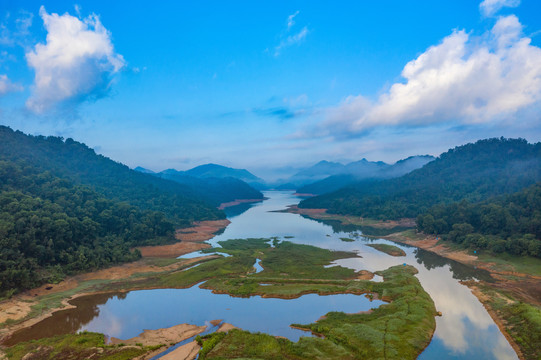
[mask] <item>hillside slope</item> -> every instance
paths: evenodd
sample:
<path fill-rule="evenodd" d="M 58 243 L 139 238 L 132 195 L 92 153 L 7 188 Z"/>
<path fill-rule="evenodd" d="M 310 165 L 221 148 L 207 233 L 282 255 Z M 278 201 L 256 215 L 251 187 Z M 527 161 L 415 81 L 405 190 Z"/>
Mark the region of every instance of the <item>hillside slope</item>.
<path fill-rule="evenodd" d="M 110 199 L 127 202 L 142 209 L 162 212 L 178 226 L 188 226 L 193 220 L 211 220 L 224 218 L 225 214 L 217 209 L 199 196 L 191 187 L 132 170 L 126 166 L 96 153 L 85 145 L 70 139 L 64 140 L 58 137 L 30 136 L 0 125 L 0 159 L 13 162 L 22 161 L 42 171 L 48 171 L 53 175 L 60 178 L 67 179 L 75 184 L 86 185 L 95 191 Z"/>
<path fill-rule="evenodd" d="M 164 214 L 158 211 L 142 210 L 125 202 L 119 202 L 108 199 L 86 186 L 76 185 L 68 180 L 57 178 L 47 171 L 42 171 L 21 160 L 16 162 L 0 161 L 0 297 L 62 278 L 66 274 L 92 270 L 113 264 L 134 260 L 140 257 L 139 252 L 129 250 L 133 246 L 166 242 L 173 239 L 174 224 L 165 218 Z"/>
<path fill-rule="evenodd" d="M 465 199 L 475 202 L 496 195 L 515 192 L 541 180 L 541 143 L 530 144 L 524 139 L 492 138 L 457 147 L 448 151 L 423 167 L 398 178 L 367 183 L 359 182 L 331 193 L 304 200 L 298 206 L 305 208 L 327 208 L 330 213 L 349 214 L 367 217 L 394 219 L 405 217 L 416 217 L 435 204 L 448 203 Z"/>
<path fill-rule="evenodd" d="M 507 252 L 516 255 L 528 255 L 541 258 L 541 181 L 513 194 L 500 196 L 478 203 L 463 201 L 446 205 L 436 205 L 417 218 L 417 226 L 420 231 L 431 234 L 441 235 L 442 239 L 475 249 L 487 249 L 497 253 Z"/>
<path fill-rule="evenodd" d="M 156 174 L 155 175 L 165 179 L 171 180 L 191 187 L 196 195 L 214 205 L 218 206 L 222 203 L 230 202 L 242 199 L 263 199 L 263 194 L 259 191 L 253 188 L 245 182 L 239 179 L 231 177 L 204 177 L 200 178 L 188 175 L 184 172 L 169 169 Z"/>

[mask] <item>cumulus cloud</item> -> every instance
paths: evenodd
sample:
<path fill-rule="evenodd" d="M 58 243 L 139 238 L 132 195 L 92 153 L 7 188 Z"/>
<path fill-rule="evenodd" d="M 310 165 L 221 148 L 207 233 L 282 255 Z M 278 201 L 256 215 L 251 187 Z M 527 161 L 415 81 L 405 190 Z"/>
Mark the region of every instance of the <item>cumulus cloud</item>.
<path fill-rule="evenodd" d="M 504 7 L 516 7 L 520 5 L 520 0 L 483 0 L 479 6 L 482 14 L 487 17 L 491 17 L 495 15 L 498 11 Z"/>
<path fill-rule="evenodd" d="M 47 32 L 46 43 L 37 44 L 34 49 L 26 53 L 26 58 L 29 65 L 35 72 L 35 78 L 31 97 L 26 102 L 27 107 L 34 112 L 41 113 L 57 105 L 70 103 L 75 104 L 91 99 L 95 99 L 105 96 L 110 86 L 113 75 L 121 70 L 126 65 L 123 57 L 114 51 L 110 33 L 101 23 L 97 15 L 92 15 L 82 20 L 67 13 L 63 15 L 49 14 L 42 5 L 40 9 L 40 14 Z"/>
<path fill-rule="evenodd" d="M 497 121 L 539 102 L 541 98 L 541 48 L 531 45 L 531 39 L 523 35 L 522 26 L 516 16 L 510 15 L 499 19 L 488 33 L 480 37 L 474 37 L 462 30 L 454 32 L 437 45 L 431 47 L 417 58 L 407 63 L 402 72 L 403 82 L 393 84 L 390 89 L 373 102 L 361 95 L 348 97 L 339 106 L 328 110 L 324 128 L 338 131 L 361 132 L 379 126 L 416 125 L 428 125 L 452 121 L 462 124 L 481 124 Z"/>
<path fill-rule="evenodd" d="M 6 74 L 0 74 L 0 96 L 4 95 L 10 92 L 23 90 L 21 86 L 10 81 Z"/>

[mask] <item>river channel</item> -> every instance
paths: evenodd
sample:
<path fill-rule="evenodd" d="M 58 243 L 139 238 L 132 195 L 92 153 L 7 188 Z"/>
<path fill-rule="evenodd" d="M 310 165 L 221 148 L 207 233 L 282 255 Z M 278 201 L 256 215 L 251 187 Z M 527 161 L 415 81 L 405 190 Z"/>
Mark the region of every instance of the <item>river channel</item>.
<path fill-rule="evenodd" d="M 425 290 L 430 294 L 442 316 L 436 318 L 436 330 L 430 344 L 418 358 L 423 359 L 517 359 L 516 354 L 480 302 L 460 280 L 485 279 L 489 277 L 487 273 L 441 257 L 430 252 L 381 239 L 371 240 L 361 236 L 361 231 L 351 228 L 343 228 L 315 221 L 296 214 L 277 212 L 297 203 L 301 200 L 290 192 L 271 191 L 264 193 L 268 200 L 249 206 L 242 204 L 242 209 L 227 209 L 231 224 L 219 235 L 210 240 L 210 244 L 217 246 L 219 241 L 237 238 L 263 238 L 276 237 L 280 239 L 335 250 L 355 251 L 362 257 L 338 260 L 335 265 L 360 270 L 377 271 L 405 263 L 416 267 L 419 271 L 417 276 Z M 269 299 L 256 296 L 248 298 L 236 298 L 211 292 L 196 286 L 189 289 L 165 289 L 132 291 L 127 293 L 94 295 L 78 298 L 72 302 L 77 308 L 57 312 L 51 317 L 25 330 L 24 337 L 40 337 L 54 334 L 86 330 L 104 333 L 109 336 L 125 339 L 136 336 L 145 329 L 157 329 L 184 323 L 203 325 L 212 320 L 221 319 L 245 330 L 265 332 L 274 335 L 283 336 L 295 341 L 301 336 L 311 335 L 289 327 L 290 323 L 311 323 L 329 311 L 359 312 L 381 305 L 380 301 L 369 301 L 365 296 L 347 295 L 333 295 L 329 296 L 307 295 L 291 300 Z M 406 257 L 394 257 L 381 252 L 366 245 L 371 243 L 386 243 L 396 245 L 405 251 Z M 352 242 L 342 241 L 343 236 L 356 240 Z"/>

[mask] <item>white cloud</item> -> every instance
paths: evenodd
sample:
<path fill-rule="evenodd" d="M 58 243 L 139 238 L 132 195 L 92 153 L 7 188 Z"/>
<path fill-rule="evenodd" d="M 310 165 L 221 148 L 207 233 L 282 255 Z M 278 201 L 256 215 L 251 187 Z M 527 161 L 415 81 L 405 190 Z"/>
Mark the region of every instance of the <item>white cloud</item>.
<path fill-rule="evenodd" d="M 91 99 L 98 98 L 106 94 L 114 74 L 121 70 L 125 65 L 123 57 L 115 52 L 111 40 L 111 36 L 109 32 L 101 23 L 97 15 L 92 15 L 82 20 L 67 13 L 63 15 L 54 14 L 48 14 L 43 6 L 40 9 L 40 15 L 47 31 L 46 44 L 36 44 L 34 50 L 26 53 L 27 62 L 35 71 L 35 77 L 32 95 L 27 101 L 26 106 L 34 112 L 41 113 L 57 104 L 71 102 L 76 103 Z"/>
<path fill-rule="evenodd" d="M 520 5 L 520 0 L 483 0 L 479 6 L 482 14 L 487 17 L 491 17 L 495 15 L 501 8 L 506 7 L 516 7 Z"/>
<path fill-rule="evenodd" d="M 275 47 L 275 51 L 274 55 L 277 56 L 279 55 L 282 49 L 289 47 L 296 44 L 300 43 L 305 39 L 309 32 L 308 28 L 305 26 L 297 33 L 293 35 L 289 36 L 285 39 L 277 46 Z"/>
<path fill-rule="evenodd" d="M 324 125 L 325 130 L 330 132 L 335 131 L 360 132 L 379 126 L 416 125 L 427 125 L 448 122 L 457 122 L 463 124 L 477 124 L 495 122 L 537 103 L 541 101 L 541 49 L 530 44 L 530 39 L 522 34 L 522 26 L 515 15 L 500 18 L 491 30 L 482 37 L 474 37 L 463 31 L 455 31 L 439 44 L 431 47 L 417 58 L 409 62 L 402 71 L 403 82 L 394 84 L 375 103 L 360 95 L 347 97 L 339 106 L 329 110 Z"/>
<path fill-rule="evenodd" d="M 299 31 L 291 35 L 287 35 L 292 33 L 292 28 L 295 24 L 295 17 L 299 14 L 299 10 L 287 17 L 287 27 L 280 36 L 281 40 L 279 44 L 274 47 L 274 55 L 275 57 L 279 56 L 282 50 L 293 45 L 301 43 L 305 39 L 309 32 L 308 28 L 305 26 Z M 264 50 L 268 52 L 268 49 Z"/>
<path fill-rule="evenodd" d="M 289 30 L 295 23 L 294 19 L 299 13 L 299 11 L 296 11 L 295 13 L 288 16 L 287 23 L 287 29 Z"/>
<path fill-rule="evenodd" d="M 20 91 L 23 89 L 20 85 L 12 83 L 9 79 L 6 74 L 0 74 L 0 96 L 4 95 L 10 92 L 16 91 Z"/>

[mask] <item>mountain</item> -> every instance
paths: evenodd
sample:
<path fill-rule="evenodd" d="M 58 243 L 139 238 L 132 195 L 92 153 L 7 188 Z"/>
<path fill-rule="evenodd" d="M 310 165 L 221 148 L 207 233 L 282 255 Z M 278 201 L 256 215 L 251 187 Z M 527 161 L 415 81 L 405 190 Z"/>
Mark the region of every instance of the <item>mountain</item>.
<path fill-rule="evenodd" d="M 345 167 L 342 163 L 332 162 L 326 161 L 324 160 L 306 169 L 304 169 L 298 172 L 290 178 L 291 182 L 300 181 L 312 180 L 316 180 L 324 178 L 332 175 L 341 174 L 345 172 Z"/>
<path fill-rule="evenodd" d="M 317 195 L 335 191 L 356 181 L 365 180 L 386 179 L 401 176 L 423 166 L 435 158 L 429 155 L 422 155 L 420 156 L 412 156 L 399 161 L 392 165 L 387 164 L 383 162 L 371 162 L 365 159 L 347 164 L 340 170 L 341 174 L 331 176 L 307 185 L 301 187 L 297 189 L 297 193 L 312 194 Z"/>
<path fill-rule="evenodd" d="M 155 174 L 155 172 L 151 170 L 143 168 L 144 167 L 137 166 L 139 167 L 134 168 L 134 170 L 142 173 L 151 174 Z"/>
<path fill-rule="evenodd" d="M 57 137 L 31 136 L 4 126 L 0 126 L 0 277 L 0 297 L 8 296 L 19 291 L 62 279 L 66 275 L 91 270 L 138 259 L 141 253 L 131 249 L 136 246 L 167 243 L 174 240 L 175 227 L 190 225 L 193 220 L 221 219 L 225 217 L 224 212 L 218 210 L 191 188 L 171 181 L 140 173 L 96 153 L 85 145 L 74 140 Z"/>
<path fill-rule="evenodd" d="M 296 190 L 297 193 L 302 194 L 309 194 L 318 195 L 335 191 L 350 184 L 354 183 L 359 180 L 355 175 L 349 174 L 344 174 L 342 175 L 334 175 L 315 182 L 301 187 Z"/>
<path fill-rule="evenodd" d="M 168 180 L 135 171 L 122 164 L 96 153 L 85 145 L 70 138 L 65 140 L 60 137 L 31 136 L 4 126 L 0 126 L 0 159 L 12 162 L 21 162 L 40 171 L 46 171 L 59 178 L 67 180 L 76 185 L 85 185 L 94 191 L 108 199 L 116 201 L 123 201 L 142 210 L 147 210 L 160 212 L 177 226 L 188 226 L 194 220 L 211 220 L 224 218 L 225 214 L 217 209 L 199 196 L 191 187 Z"/>
<path fill-rule="evenodd" d="M 436 205 L 417 218 L 417 228 L 425 233 L 438 234 L 445 241 L 451 241 L 463 247 L 491 251 L 495 253 L 508 253 L 521 256 L 528 255 L 541 258 L 541 181 L 527 188 L 513 194 L 494 197 L 479 203 L 474 203 L 467 201 L 458 202 L 447 205 Z"/>
<path fill-rule="evenodd" d="M 368 182 L 357 182 L 334 192 L 304 200 L 298 206 L 306 208 L 327 208 L 329 212 L 377 218 L 396 219 L 404 217 L 414 217 L 427 211 L 431 206 L 442 203 L 449 203 L 464 199 L 475 202 L 483 200 L 495 195 L 515 192 L 541 180 L 541 143 L 530 144 L 524 139 L 492 138 L 457 147 L 448 151 L 422 167 L 398 178 Z"/>
<path fill-rule="evenodd" d="M 249 185 L 245 182 L 237 178 L 231 177 L 198 177 L 187 175 L 188 172 L 179 171 L 172 169 L 168 169 L 153 175 L 166 179 L 174 181 L 192 188 L 195 194 L 217 207 L 222 203 L 225 203 L 243 199 L 264 199 L 263 194 Z M 212 172 L 203 172 L 209 174 Z"/>
<path fill-rule="evenodd" d="M 263 183 L 265 181 L 254 175 L 248 171 L 244 169 L 237 169 L 226 167 L 221 165 L 213 164 L 204 164 L 183 172 L 187 175 L 195 177 L 203 178 L 207 178 L 211 177 L 216 178 L 224 178 L 229 177 L 238 179 L 244 181 L 248 183 L 255 182 L 259 182 Z"/>

